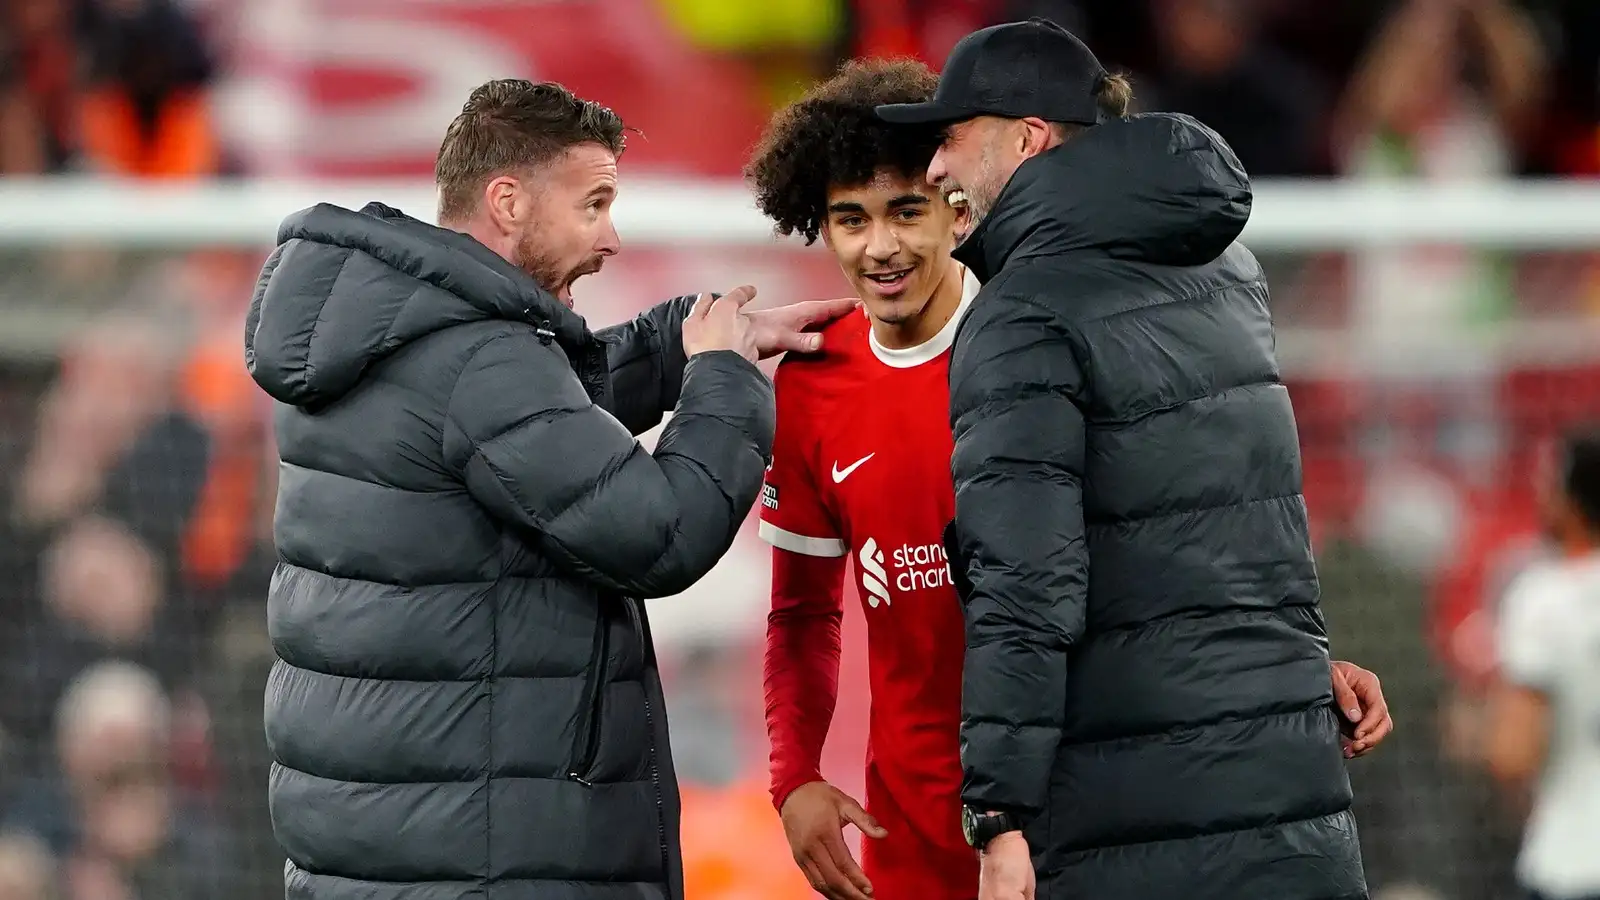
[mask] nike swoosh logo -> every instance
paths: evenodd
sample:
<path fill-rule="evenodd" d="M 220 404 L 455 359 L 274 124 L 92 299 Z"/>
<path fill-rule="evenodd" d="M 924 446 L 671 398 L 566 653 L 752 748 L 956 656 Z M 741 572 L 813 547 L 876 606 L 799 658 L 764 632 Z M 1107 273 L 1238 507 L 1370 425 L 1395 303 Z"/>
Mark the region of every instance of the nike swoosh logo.
<path fill-rule="evenodd" d="M 867 455 L 841 470 L 836 461 L 833 465 L 832 472 L 832 481 L 837 484 L 844 480 L 859 467 L 875 456 L 875 452 Z"/>

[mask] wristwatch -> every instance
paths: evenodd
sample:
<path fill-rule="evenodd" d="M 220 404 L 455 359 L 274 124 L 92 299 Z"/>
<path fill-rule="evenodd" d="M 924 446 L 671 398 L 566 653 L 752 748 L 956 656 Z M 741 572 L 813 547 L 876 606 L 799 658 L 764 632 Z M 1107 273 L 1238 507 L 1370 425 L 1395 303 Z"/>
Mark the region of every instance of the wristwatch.
<path fill-rule="evenodd" d="M 962 825 L 964 837 L 969 845 L 981 851 L 993 840 L 1002 834 L 1022 830 L 1022 824 L 1016 816 L 1003 812 L 981 812 L 965 806 L 962 811 Z"/>

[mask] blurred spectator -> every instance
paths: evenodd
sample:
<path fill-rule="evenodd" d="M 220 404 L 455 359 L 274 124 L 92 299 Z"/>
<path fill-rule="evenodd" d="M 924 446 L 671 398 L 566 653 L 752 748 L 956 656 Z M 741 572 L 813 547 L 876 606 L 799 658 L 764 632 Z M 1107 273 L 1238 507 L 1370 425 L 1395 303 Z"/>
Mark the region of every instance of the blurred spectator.
<path fill-rule="evenodd" d="M 74 39 L 72 10 L 68 0 L 8 0 L 0 9 L 0 175 L 53 173 L 64 168 L 70 157 L 77 51 Z"/>
<path fill-rule="evenodd" d="M 57 900 L 54 882 L 54 862 L 42 841 L 25 832 L 0 833 L 0 900 Z"/>
<path fill-rule="evenodd" d="M 950 50 L 959 39 L 969 32 L 1016 16 L 1007 15 L 1003 0 L 850 0 L 845 6 L 844 30 L 842 34 L 844 55 L 855 58 L 882 58 L 915 57 L 937 70 L 941 68 Z"/>
<path fill-rule="evenodd" d="M 169 292 L 181 299 L 193 339 L 178 364 L 176 407 L 203 429 L 209 446 L 195 507 L 181 535 L 181 561 L 185 588 L 207 614 L 231 595 L 241 593 L 254 605 L 266 592 L 266 578 L 277 555 L 270 542 L 271 511 L 277 466 L 269 424 L 270 407 L 238 360 L 238 345 L 250 293 L 261 264 L 259 254 L 220 251 L 190 254 Z"/>
<path fill-rule="evenodd" d="M 19 571 L 20 589 L 5 598 L 18 606 L 8 611 L 11 628 L 0 676 L 6 688 L 0 699 L 0 719 L 27 751 L 39 748 L 57 694 L 81 667 L 111 656 L 148 662 L 175 682 L 195 664 L 196 622 L 188 603 L 180 603 L 181 541 L 206 477 L 209 440 L 202 428 L 173 406 L 173 335 L 161 332 L 161 320 L 118 315 L 103 321 L 80 337 L 41 407 L 37 437 L 20 473 L 13 513 L 18 530 L 13 539 L 34 547 L 40 558 L 37 572 Z"/>
<path fill-rule="evenodd" d="M 223 811 L 237 849 L 237 883 L 229 900 L 284 900 L 283 871 L 285 857 L 273 833 L 266 789 L 272 764 L 264 729 L 264 686 L 276 659 L 259 604 L 264 588 L 251 597 L 252 603 L 238 603 L 225 610 L 216 630 L 212 665 L 208 667 L 202 689 L 209 711 L 214 755 L 226 804 Z"/>
<path fill-rule="evenodd" d="M 1357 70 L 1343 100 L 1336 132 L 1337 147 L 1347 170 L 1358 173 L 1371 171 L 1435 177 L 1499 176 L 1509 174 L 1545 86 L 1545 58 L 1529 18 L 1507 0 L 1402 0 Z"/>
<path fill-rule="evenodd" d="M 209 900 L 226 895 L 231 863 L 223 837 L 203 810 L 194 807 L 175 789 L 168 775 L 172 710 L 155 677 L 144 669 L 124 663 L 101 663 L 80 674 L 63 697 L 56 718 L 57 765 L 21 795 L 10 816 L 11 823 L 42 838 L 62 864 L 63 900 Z"/>
<path fill-rule="evenodd" d="M 1489 769 L 1510 791 L 1518 808 L 1531 811 L 1516 870 L 1523 887 L 1539 899 L 1578 900 L 1600 896 L 1600 857 L 1595 856 L 1595 836 L 1600 833 L 1600 649 L 1600 432 L 1579 431 L 1570 436 L 1545 462 L 1538 476 L 1545 528 L 1558 557 L 1523 571 L 1508 591 L 1499 620 L 1498 647 L 1501 678 L 1490 705 L 1484 748 Z"/>
<path fill-rule="evenodd" d="M 175 406 L 177 369 L 182 337 L 159 317 L 126 312 L 109 316 L 79 335 L 64 355 L 60 377 L 42 404 L 36 441 L 21 473 L 17 506 L 21 521 L 39 533 L 47 531 L 85 512 L 96 511 L 121 519 L 159 554 L 169 578 L 181 570 L 179 545 L 204 483 L 210 439 L 192 417 Z"/>
<path fill-rule="evenodd" d="M 1526 0 L 1546 40 L 1550 62 L 1551 77 L 1538 148 L 1528 167 L 1533 173 L 1549 175 L 1600 177 L 1600 4 L 1590 0 Z"/>
<path fill-rule="evenodd" d="M 217 174 L 221 159 L 207 92 L 214 67 L 193 16 L 171 0 L 101 0 L 90 8 L 86 30 L 90 79 L 81 102 L 82 149 L 87 167 L 108 174 L 137 177 L 196 177 Z"/>
<path fill-rule="evenodd" d="M 83 517 L 65 529 L 44 555 L 42 591 L 46 608 L 43 616 L 21 631 L 18 651 L 9 659 L 0 708 L 20 740 L 36 745 L 45 738 L 58 701 L 69 683 L 89 666 L 108 658 L 134 659 L 154 666 L 164 655 L 156 639 L 156 622 L 163 598 L 163 580 L 155 558 L 138 538 L 114 521 L 97 517 Z M 24 749 L 39 749 L 25 742 Z"/>
<path fill-rule="evenodd" d="M 1319 174 L 1326 169 L 1323 126 L 1327 110 L 1327 90 L 1312 71 L 1261 39 L 1249 0 L 1155 0 L 1160 67 L 1136 84 L 1143 108 L 1186 112 L 1216 130 L 1231 145 L 1252 178 Z"/>

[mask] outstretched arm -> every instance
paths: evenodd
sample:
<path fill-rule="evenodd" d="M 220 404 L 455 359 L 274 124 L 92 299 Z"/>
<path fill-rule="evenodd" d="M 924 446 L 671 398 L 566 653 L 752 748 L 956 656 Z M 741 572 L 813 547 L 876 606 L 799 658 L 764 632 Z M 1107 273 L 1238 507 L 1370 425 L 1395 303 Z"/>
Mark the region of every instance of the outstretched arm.
<path fill-rule="evenodd" d="M 557 347 L 540 343 L 531 331 L 494 338 L 480 347 L 460 377 L 451 400 L 447 447 L 456 446 L 469 491 L 490 513 L 515 528 L 570 573 L 616 591 L 644 599 L 680 593 L 704 575 L 726 553 L 759 492 L 775 426 L 772 386 L 766 375 L 734 351 L 698 353 L 686 366 L 679 406 L 651 455 L 612 414 L 593 404 Z"/>
<path fill-rule="evenodd" d="M 679 400 L 685 361 L 681 327 L 698 295 L 687 295 L 664 302 L 627 322 L 601 330 L 597 335 L 607 344 L 612 382 L 611 412 L 636 436 L 658 425 L 663 415 L 675 408 Z M 821 347 L 821 336 L 807 330 L 857 310 L 860 302 L 852 298 L 801 302 L 746 312 L 760 353 L 764 359 L 784 352 L 813 352 Z"/>

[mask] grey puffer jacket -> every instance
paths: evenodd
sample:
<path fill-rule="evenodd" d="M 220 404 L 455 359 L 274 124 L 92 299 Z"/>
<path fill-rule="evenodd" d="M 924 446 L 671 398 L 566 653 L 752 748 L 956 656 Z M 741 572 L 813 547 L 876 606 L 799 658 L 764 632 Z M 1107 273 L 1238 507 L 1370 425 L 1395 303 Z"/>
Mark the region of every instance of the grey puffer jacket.
<path fill-rule="evenodd" d="M 267 689 L 265 725 L 274 759 L 269 796 L 275 832 L 287 855 L 287 896 L 306 900 L 643 900 L 682 897 L 677 795 L 663 700 L 641 599 L 677 593 L 706 573 L 727 550 L 759 490 L 774 428 L 772 385 L 756 367 L 730 351 L 684 357 L 679 330 L 692 298 L 670 301 L 621 326 L 591 334 L 581 318 L 477 241 L 373 204 L 358 213 L 323 204 L 288 218 L 262 274 L 247 322 L 246 358 L 256 382 L 279 402 L 275 426 L 282 461 L 275 524 L 279 562 L 267 606 L 276 662 Z M 676 406 L 652 456 L 634 439 Z"/>

